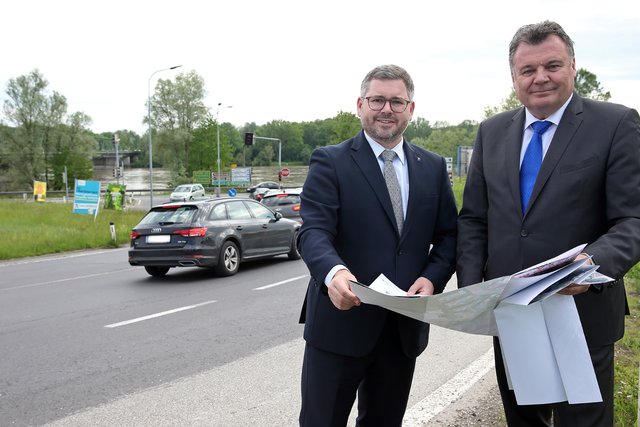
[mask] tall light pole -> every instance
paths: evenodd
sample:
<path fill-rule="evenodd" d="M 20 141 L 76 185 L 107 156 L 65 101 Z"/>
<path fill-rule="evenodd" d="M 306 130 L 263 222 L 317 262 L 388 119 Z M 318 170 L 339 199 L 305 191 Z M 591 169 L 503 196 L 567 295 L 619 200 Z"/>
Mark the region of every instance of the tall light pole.
<path fill-rule="evenodd" d="M 220 101 L 217 106 L 216 117 L 217 139 L 217 186 L 216 197 L 220 197 L 220 179 L 221 169 L 220 148 L 220 139 L 219 124 L 219 120 L 218 120 L 220 108 L 232 108 L 232 106 L 223 106 Z"/>
<path fill-rule="evenodd" d="M 152 77 L 157 73 L 164 71 L 173 70 L 182 66 L 181 65 L 171 67 L 162 69 L 156 71 L 151 74 L 148 80 L 148 122 L 149 156 L 149 173 L 150 195 L 150 207 L 153 207 L 153 165 L 152 142 L 152 136 L 151 113 L 150 86 Z"/>

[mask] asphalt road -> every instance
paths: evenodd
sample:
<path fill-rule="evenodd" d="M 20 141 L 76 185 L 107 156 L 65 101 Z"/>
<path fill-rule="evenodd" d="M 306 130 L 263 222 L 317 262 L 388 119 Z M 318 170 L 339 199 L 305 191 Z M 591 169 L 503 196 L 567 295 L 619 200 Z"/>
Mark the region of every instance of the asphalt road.
<path fill-rule="evenodd" d="M 129 267 L 125 248 L 111 250 L 82 252 L 0 263 L 0 425 L 113 426 L 209 425 L 222 426 L 295 426 L 299 407 L 299 376 L 303 350 L 302 327 L 297 321 L 309 274 L 303 261 L 289 261 L 285 256 L 243 265 L 237 275 L 220 279 L 201 269 L 173 269 L 164 279 L 153 279 L 140 267 Z M 448 424 L 453 416 L 449 409 L 483 400 L 493 388 L 493 363 L 490 338 L 465 334 L 433 327 L 429 347 L 419 359 L 404 426 L 468 424 Z"/>

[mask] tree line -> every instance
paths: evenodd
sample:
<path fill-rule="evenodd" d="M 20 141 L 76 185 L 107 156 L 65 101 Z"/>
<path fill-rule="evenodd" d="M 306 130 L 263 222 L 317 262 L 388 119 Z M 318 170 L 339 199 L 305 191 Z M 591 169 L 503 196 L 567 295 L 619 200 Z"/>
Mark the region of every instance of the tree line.
<path fill-rule="evenodd" d="M 336 144 L 355 135 L 361 129 L 359 118 L 353 113 L 340 111 L 334 117 L 307 122 L 272 121 L 260 126 L 253 122 L 237 127 L 230 123 L 217 123 L 218 111 L 212 111 L 203 104 L 206 93 L 204 79 L 194 71 L 176 75 L 174 80 L 158 79 L 151 101 L 150 115 L 142 120 L 146 125 L 151 120 L 154 166 L 170 169 L 173 185 L 191 181 L 193 171 L 217 170 L 217 136 L 219 131 L 221 170 L 228 170 L 232 164 L 243 166 L 268 166 L 278 161 L 278 141 L 259 140 L 253 145 L 244 145 L 244 133 L 282 140 L 282 160 L 290 165 L 306 164 L 314 148 Z M 69 112 L 66 98 L 60 93 L 48 90 L 48 80 L 36 69 L 28 74 L 10 80 L 7 85 L 0 134 L 0 191 L 31 189 L 34 181 L 45 181 L 50 190 L 64 189 L 63 175 L 66 169 L 68 179 L 91 179 L 93 175 L 92 157 L 102 151 L 113 151 L 112 136 L 117 132 L 120 151 L 136 151 L 140 153 L 131 167 L 144 167 L 149 165 L 148 134 L 139 135 L 131 130 L 123 129 L 97 134 L 89 130 L 93 119 L 83 112 Z M 407 139 L 417 145 L 457 161 L 458 147 L 473 145 L 478 126 L 478 122 L 466 120 L 456 125 L 437 121 L 433 124 L 418 116 L 412 120 L 404 134 Z M 576 77 L 576 91 L 584 96 L 607 101 L 611 95 L 602 88 L 595 75 L 581 68 Z M 499 106 L 488 106 L 483 113 L 485 118 L 498 112 L 520 107 L 514 90 Z"/>

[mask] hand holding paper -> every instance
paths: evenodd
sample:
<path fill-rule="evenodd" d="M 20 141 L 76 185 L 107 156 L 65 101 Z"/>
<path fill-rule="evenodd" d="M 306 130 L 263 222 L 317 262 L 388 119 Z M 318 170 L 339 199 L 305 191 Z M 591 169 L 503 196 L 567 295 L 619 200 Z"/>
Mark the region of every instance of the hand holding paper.
<path fill-rule="evenodd" d="M 586 245 L 581 245 L 562 254 L 510 276 L 505 276 L 434 296 L 409 296 L 382 274 L 369 287 L 352 281 L 352 289 L 362 302 L 377 305 L 420 321 L 468 333 L 499 336 L 510 382 L 514 389 L 519 404 L 533 404 L 566 401 L 573 404 L 602 401 L 573 297 L 556 294 L 573 283 L 602 283 L 614 280 L 595 271 L 599 266 L 588 265 L 588 258 L 576 259 Z"/>

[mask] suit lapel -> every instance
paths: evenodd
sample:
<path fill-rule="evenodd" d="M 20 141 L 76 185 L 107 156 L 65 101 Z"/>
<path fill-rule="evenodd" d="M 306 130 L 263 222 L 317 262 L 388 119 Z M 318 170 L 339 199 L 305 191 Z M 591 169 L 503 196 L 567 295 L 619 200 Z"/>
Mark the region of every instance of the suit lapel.
<path fill-rule="evenodd" d="M 546 154 L 544 158 L 530 198 L 529 209 L 535 202 L 555 168 L 556 168 L 582 121 L 578 116 L 582 111 L 582 101 L 575 93 L 573 98 L 567 107 L 562 117 Z"/>
<path fill-rule="evenodd" d="M 520 154 L 522 143 L 524 122 L 525 118 L 524 108 L 520 108 L 513 116 L 510 121 L 506 124 L 506 128 L 504 144 L 506 148 L 505 159 L 505 169 L 507 173 L 508 184 L 512 195 L 514 205 L 518 207 L 518 211 L 522 213 L 520 193 L 520 180 L 519 176 L 520 164 Z"/>
<path fill-rule="evenodd" d="M 409 192 L 407 209 L 402 235 L 404 236 L 407 230 L 410 230 L 414 217 L 411 213 L 415 210 L 415 205 L 417 202 L 417 198 L 412 195 L 422 186 L 430 184 L 423 174 L 422 159 L 409 144 L 405 139 L 404 146 L 405 158 L 407 162 L 408 173 L 409 177 Z"/>
<path fill-rule="evenodd" d="M 361 132 L 355 137 L 354 142 L 351 148 L 351 155 L 357 165 L 360 169 L 364 177 L 368 182 L 383 208 L 392 226 L 396 228 L 395 221 L 395 217 L 389 194 L 379 164 L 364 135 L 363 131 L 359 131 Z"/>

